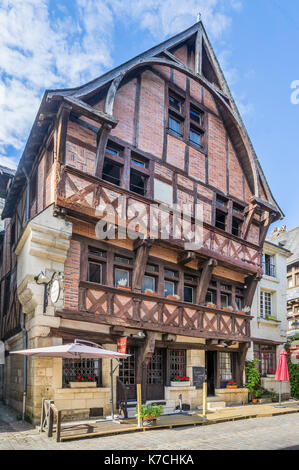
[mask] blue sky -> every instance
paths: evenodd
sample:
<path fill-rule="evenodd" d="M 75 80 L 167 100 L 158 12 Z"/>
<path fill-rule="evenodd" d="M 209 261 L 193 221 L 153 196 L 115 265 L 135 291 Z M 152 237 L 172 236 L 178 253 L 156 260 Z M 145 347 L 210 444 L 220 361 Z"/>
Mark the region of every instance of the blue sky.
<path fill-rule="evenodd" d="M 299 78 L 298 44 L 299 34 L 299 2 L 292 0 L 183 0 L 75 0 L 71 1 L 55 0 L 0 0 L 0 163 L 15 167 L 21 155 L 43 93 L 46 88 L 59 88 L 79 85 L 97 76 L 195 23 L 197 13 L 201 11 L 203 20 L 237 103 L 274 196 L 286 215 L 283 223 L 289 228 L 299 224 L 296 205 L 299 200 L 298 168 L 299 105 L 291 104 L 291 83 Z"/>

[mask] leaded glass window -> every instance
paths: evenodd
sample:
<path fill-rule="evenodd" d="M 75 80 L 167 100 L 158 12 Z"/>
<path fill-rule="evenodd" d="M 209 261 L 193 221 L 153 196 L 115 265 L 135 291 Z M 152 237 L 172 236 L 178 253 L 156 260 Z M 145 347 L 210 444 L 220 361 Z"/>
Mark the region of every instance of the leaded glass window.
<path fill-rule="evenodd" d="M 186 351 L 184 350 L 170 350 L 169 353 L 169 358 L 170 376 L 170 380 L 177 376 L 182 377 L 186 376 Z"/>
<path fill-rule="evenodd" d="M 86 378 L 90 377 L 94 377 L 97 383 L 97 387 L 100 387 L 102 384 L 102 366 L 101 359 L 63 359 L 63 388 L 67 387 L 69 383 L 75 380 L 78 376 Z"/>

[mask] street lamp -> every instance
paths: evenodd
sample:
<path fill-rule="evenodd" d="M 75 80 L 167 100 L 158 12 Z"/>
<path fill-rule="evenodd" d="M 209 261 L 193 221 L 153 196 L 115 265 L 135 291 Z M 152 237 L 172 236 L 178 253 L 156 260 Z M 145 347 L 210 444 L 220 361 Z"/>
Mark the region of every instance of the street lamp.
<path fill-rule="evenodd" d="M 57 288 L 56 299 L 53 303 L 58 300 L 60 292 L 59 281 L 63 279 L 63 276 L 61 272 L 54 272 L 51 277 L 52 278 L 48 281 L 47 277 L 43 271 L 41 271 L 38 275 L 34 277 L 35 282 L 39 285 L 43 285 L 44 287 L 43 309 L 43 313 L 46 313 L 46 311 L 48 304 L 48 296 L 50 292 L 50 291 L 54 286 L 54 281 L 57 281 Z M 54 279 L 56 275 L 58 275 L 58 279 Z"/>

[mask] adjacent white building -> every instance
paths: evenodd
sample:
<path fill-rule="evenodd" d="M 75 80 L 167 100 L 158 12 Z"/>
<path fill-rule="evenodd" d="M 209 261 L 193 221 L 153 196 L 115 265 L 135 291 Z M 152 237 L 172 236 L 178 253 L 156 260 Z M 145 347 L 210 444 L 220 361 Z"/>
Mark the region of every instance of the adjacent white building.
<path fill-rule="evenodd" d="M 252 305 L 251 313 L 254 318 L 251 323 L 251 331 L 252 343 L 247 355 L 248 360 L 255 358 L 260 359 L 259 365 L 259 369 L 262 375 L 262 383 L 263 387 L 269 390 L 277 390 L 277 384 L 273 378 L 269 377 L 276 369 L 278 359 L 280 351 L 287 339 L 287 260 L 291 256 L 291 252 L 284 247 L 266 240 L 263 251 L 263 266 L 264 274 L 258 285 Z M 287 383 L 284 392 L 289 394 L 289 387 Z"/>

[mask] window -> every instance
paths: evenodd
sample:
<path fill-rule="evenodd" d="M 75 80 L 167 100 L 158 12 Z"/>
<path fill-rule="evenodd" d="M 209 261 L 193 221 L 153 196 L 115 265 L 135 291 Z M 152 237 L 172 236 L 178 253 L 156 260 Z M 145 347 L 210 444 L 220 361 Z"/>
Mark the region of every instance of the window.
<path fill-rule="evenodd" d="M 121 381 L 126 385 L 135 385 L 135 381 L 136 361 L 136 348 L 132 347 L 128 347 L 127 350 L 127 354 L 130 354 L 130 356 L 120 361 L 119 371 L 118 374 Z"/>
<path fill-rule="evenodd" d="M 127 258 L 116 255 L 115 255 L 114 259 L 116 263 L 131 264 L 133 264 L 133 262 L 132 258 Z"/>
<path fill-rule="evenodd" d="M 202 113 L 197 110 L 193 107 L 191 105 L 190 110 L 190 119 L 194 122 L 201 124 L 201 115 Z"/>
<path fill-rule="evenodd" d="M 88 246 L 88 281 L 100 284 L 105 284 L 106 264 L 106 252 L 105 252 L 98 248 L 93 246 Z"/>
<path fill-rule="evenodd" d="M 293 281 L 292 277 L 288 277 L 287 280 L 287 282 L 288 288 L 292 288 L 293 286 Z"/>
<path fill-rule="evenodd" d="M 169 106 L 176 109 L 176 110 L 180 112 L 181 110 L 181 106 L 182 104 L 180 99 L 171 94 L 169 96 Z"/>
<path fill-rule="evenodd" d="M 108 159 L 105 159 L 103 167 L 102 178 L 102 179 L 118 186 L 120 186 L 121 182 L 121 166 L 112 161 Z"/>
<path fill-rule="evenodd" d="M 134 192 L 143 196 L 147 195 L 146 194 L 146 188 L 147 178 L 146 176 L 134 171 L 131 171 L 130 178 L 130 191 Z"/>
<path fill-rule="evenodd" d="M 238 218 L 234 217 L 232 219 L 232 234 L 239 237 L 241 233 L 241 227 L 242 223 Z"/>
<path fill-rule="evenodd" d="M 223 212 L 217 209 L 216 211 L 216 215 L 215 226 L 218 228 L 223 229 L 221 230 L 226 230 L 226 214 Z"/>
<path fill-rule="evenodd" d="M 211 304 L 215 304 L 216 306 L 217 300 L 217 295 L 215 291 L 209 290 L 208 289 L 206 296 L 206 303 Z"/>
<path fill-rule="evenodd" d="M 97 382 L 97 387 L 100 387 L 102 384 L 102 364 L 101 359 L 63 359 L 63 380 L 62 380 L 64 388 L 68 386 L 69 382 L 74 381 L 78 376 L 89 377 L 95 377 L 95 381 Z"/>
<path fill-rule="evenodd" d="M 165 269 L 164 272 L 165 276 L 172 277 L 176 277 L 178 276 L 178 272 L 167 269 Z"/>
<path fill-rule="evenodd" d="M 262 291 L 260 293 L 260 316 L 263 318 L 267 318 L 265 317 L 269 315 L 272 316 L 272 294 L 268 292 Z"/>
<path fill-rule="evenodd" d="M 88 281 L 96 283 L 103 284 L 102 264 L 94 263 L 95 262 L 90 262 L 89 265 L 89 270 Z"/>
<path fill-rule="evenodd" d="M 143 275 L 142 292 L 143 294 L 146 290 L 150 290 L 154 292 L 156 291 L 156 281 L 155 277 L 153 277 L 145 275 L 144 277 Z"/>
<path fill-rule="evenodd" d="M 181 122 L 179 120 L 175 119 L 171 116 L 169 116 L 169 129 L 177 134 L 181 136 Z"/>
<path fill-rule="evenodd" d="M 170 380 L 172 380 L 177 376 L 184 377 L 186 374 L 186 351 L 184 350 L 170 350 L 169 352 L 169 356 Z"/>
<path fill-rule="evenodd" d="M 228 384 L 226 383 L 232 380 L 232 366 L 231 353 L 225 353 L 221 352 L 219 353 L 220 357 L 219 359 L 220 373 L 221 387 L 224 387 Z"/>
<path fill-rule="evenodd" d="M 221 294 L 221 308 L 224 308 L 229 306 L 230 304 L 229 299 L 229 295 L 227 294 Z"/>
<path fill-rule="evenodd" d="M 154 182 L 154 199 L 171 206 L 173 203 L 173 186 L 172 186 L 157 179 L 155 179 Z"/>
<path fill-rule="evenodd" d="M 298 272 L 295 276 L 296 286 L 298 286 L 299 284 L 299 274 Z"/>
<path fill-rule="evenodd" d="M 165 279 L 164 284 L 164 297 L 170 296 L 174 296 L 175 294 L 175 283 L 171 281 L 166 281 Z"/>
<path fill-rule="evenodd" d="M 243 308 L 243 298 L 241 297 L 236 296 L 235 298 L 235 302 L 238 310 L 242 310 Z"/>
<path fill-rule="evenodd" d="M 193 287 L 184 285 L 184 302 L 188 302 L 193 303 L 194 301 L 194 289 Z"/>
<path fill-rule="evenodd" d="M 121 286 L 124 287 L 129 287 L 130 285 L 130 271 L 124 269 L 116 268 L 115 267 L 114 274 L 114 283 L 115 287 Z"/>
<path fill-rule="evenodd" d="M 253 348 L 254 348 L 254 359 L 258 359 L 262 362 L 259 362 L 257 366 L 258 366 L 259 372 L 264 376 L 268 373 L 272 372 L 276 370 L 276 348 L 277 347 L 268 345 L 260 344 L 254 344 Z"/>
<path fill-rule="evenodd" d="M 263 258 L 262 262 L 264 273 L 264 274 L 270 276 L 275 277 L 275 267 L 273 261 L 273 256 L 267 254 L 263 254 Z"/>
<path fill-rule="evenodd" d="M 201 146 L 201 134 L 193 129 L 191 127 L 190 132 L 190 137 L 189 137 L 191 142 L 195 143 L 196 145 Z"/>

